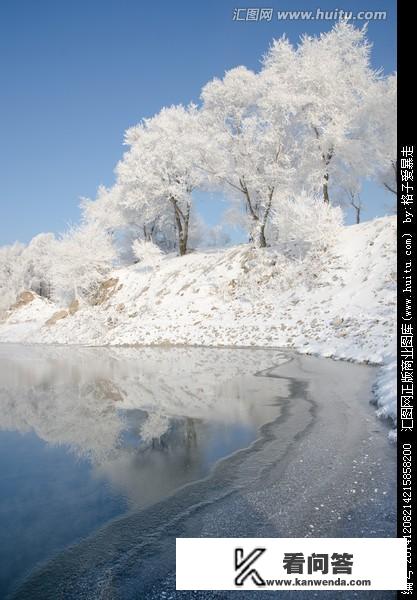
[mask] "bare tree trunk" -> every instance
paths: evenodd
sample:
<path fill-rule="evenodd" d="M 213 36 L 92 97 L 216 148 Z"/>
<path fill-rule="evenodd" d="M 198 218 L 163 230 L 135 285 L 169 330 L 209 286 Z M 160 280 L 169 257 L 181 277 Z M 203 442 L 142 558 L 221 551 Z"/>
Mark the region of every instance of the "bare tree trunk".
<path fill-rule="evenodd" d="M 267 246 L 265 233 L 266 221 L 260 219 L 256 214 L 253 218 L 253 227 L 250 233 L 249 241 L 259 248 L 263 248 Z"/>
<path fill-rule="evenodd" d="M 184 231 L 183 229 L 182 236 L 179 237 L 179 255 L 182 256 L 186 254 L 187 250 L 187 238 L 184 237 Z"/>
<path fill-rule="evenodd" d="M 265 230 L 271 207 L 274 190 L 273 187 L 270 191 L 269 203 L 268 203 L 263 216 L 261 220 L 259 213 L 259 209 L 255 206 L 254 208 L 248 187 L 247 187 L 244 176 L 240 176 L 238 181 L 240 181 L 238 185 L 224 178 L 224 181 L 236 190 L 244 194 L 246 204 L 246 208 L 253 222 L 253 229 L 249 233 L 249 242 L 255 243 L 259 247 L 267 247 Z M 276 159 L 278 159 L 281 150 L 278 150 Z"/>
<path fill-rule="evenodd" d="M 362 204 L 361 199 L 359 193 L 356 193 L 351 191 L 349 192 L 350 198 L 350 203 L 353 208 L 354 208 L 355 212 L 356 220 L 356 224 L 360 223 L 361 216 Z"/>
<path fill-rule="evenodd" d="M 268 203 L 261 221 L 258 214 L 255 211 L 253 207 L 249 191 L 246 185 L 244 178 L 242 177 L 239 181 L 241 188 L 241 190 L 245 196 L 247 208 L 254 224 L 255 235 L 251 235 L 251 241 L 258 247 L 263 248 L 267 246 L 265 232 L 266 223 L 270 212 L 272 202 L 273 188 L 270 192 L 268 199 Z"/>
<path fill-rule="evenodd" d="M 326 204 L 330 204 L 330 200 L 328 190 L 328 184 L 329 176 L 327 172 L 324 177 L 323 192 L 323 197 L 324 201 Z"/>
<path fill-rule="evenodd" d="M 265 230 L 269 216 L 272 207 L 272 203 L 274 192 L 274 186 L 269 190 L 267 202 L 262 219 L 259 230 L 259 247 L 263 248 L 267 246 L 265 232 Z"/>
<path fill-rule="evenodd" d="M 326 204 L 330 204 L 329 189 L 329 174 L 327 170 L 324 175 L 323 192 L 323 199 Z M 334 149 L 330 148 L 326 153 L 322 150 L 322 159 L 325 166 L 327 168 L 332 158 L 334 153 Z M 313 127 L 317 140 L 320 140 L 320 135 L 319 131 L 317 127 Z"/>
<path fill-rule="evenodd" d="M 253 229 L 250 235 L 250 240 L 256 247 L 263 248 L 267 246 L 265 233 L 266 221 L 262 220 L 256 215 L 252 215 L 253 223 Z"/>
<path fill-rule="evenodd" d="M 51 295 L 51 288 L 50 283 L 46 280 L 41 280 L 39 284 L 39 295 L 46 298 L 50 299 Z"/>
<path fill-rule="evenodd" d="M 395 195 L 397 195 L 397 189 L 392 188 L 390 185 L 385 182 L 383 182 L 384 187 L 389 191 Z M 393 171 L 394 169 L 395 180 L 397 183 L 397 161 L 392 161 L 391 166 L 392 164 Z"/>
<path fill-rule="evenodd" d="M 191 207 L 188 203 L 185 213 L 181 209 L 176 198 L 171 197 L 170 200 L 173 206 L 176 226 L 178 237 L 178 241 L 179 255 L 181 256 L 185 255 L 187 251 L 189 230 L 189 226 L 190 212 Z"/>
<path fill-rule="evenodd" d="M 361 208 L 359 207 L 355 207 L 356 213 L 356 224 L 359 224 L 360 222 Z"/>
<path fill-rule="evenodd" d="M 265 224 L 262 224 L 260 229 L 259 234 L 258 244 L 260 248 L 264 248 L 268 245 L 266 244 L 265 229 Z"/>
<path fill-rule="evenodd" d="M 154 222 L 153 224 L 148 227 L 146 225 L 143 225 L 143 232 L 145 241 L 147 241 L 152 242 L 156 225 Z"/>

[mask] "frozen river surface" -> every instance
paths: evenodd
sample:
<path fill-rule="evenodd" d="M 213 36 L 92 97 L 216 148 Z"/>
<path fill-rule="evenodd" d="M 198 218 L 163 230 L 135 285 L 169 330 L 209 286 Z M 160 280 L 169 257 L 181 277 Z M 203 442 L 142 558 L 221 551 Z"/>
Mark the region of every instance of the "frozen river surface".
<path fill-rule="evenodd" d="M 39 600 L 119 600 L 177 598 L 244 598 L 246 593 L 175 592 L 175 537 L 377 537 L 396 536 L 395 446 L 388 442 L 386 426 L 376 419 L 371 403 L 374 368 L 298 355 L 270 349 L 154 348 L 88 348 L 2 345 L 0 349 L 0 598 Z M 338 598 L 395 598 L 394 592 L 338 592 Z M 303 599 L 325 593 L 302 592 Z M 285 598 L 294 599 L 298 594 L 285 592 Z M 280 592 L 266 592 L 268 598 Z"/>

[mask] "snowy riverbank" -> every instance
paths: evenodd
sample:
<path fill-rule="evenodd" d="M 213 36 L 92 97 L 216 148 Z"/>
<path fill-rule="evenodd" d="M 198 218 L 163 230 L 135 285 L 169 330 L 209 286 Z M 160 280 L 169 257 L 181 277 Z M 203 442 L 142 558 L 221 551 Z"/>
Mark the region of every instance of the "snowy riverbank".
<path fill-rule="evenodd" d="M 93 304 L 72 305 L 71 310 L 35 296 L 33 300 L 20 303 L 3 315 L 0 325 L 0 342 L 76 344 L 97 345 L 150 344 L 176 344 L 218 346 L 228 345 L 245 346 L 290 347 L 304 353 L 382 365 L 375 386 L 379 414 L 395 419 L 395 367 L 396 265 L 396 223 L 394 217 L 386 217 L 358 225 L 343 228 L 338 238 L 326 251 L 313 253 L 291 244 L 259 250 L 243 245 L 223 250 L 197 251 L 183 257 L 167 255 L 154 267 L 144 267 L 139 264 L 115 270 L 96 296 Z"/>

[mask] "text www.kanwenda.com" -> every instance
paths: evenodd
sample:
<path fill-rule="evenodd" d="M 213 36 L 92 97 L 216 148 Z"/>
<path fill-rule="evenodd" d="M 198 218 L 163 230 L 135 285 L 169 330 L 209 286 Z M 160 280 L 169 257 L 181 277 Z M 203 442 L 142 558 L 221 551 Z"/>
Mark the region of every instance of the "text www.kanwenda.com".
<path fill-rule="evenodd" d="M 316 587 L 325 586 L 344 587 L 353 586 L 351 587 L 371 586 L 371 580 L 363 579 L 357 579 L 345 580 L 340 578 L 334 579 L 302 579 L 296 578 L 292 580 L 270 579 L 265 579 L 265 585 L 269 587 L 290 587 L 288 586 Z"/>

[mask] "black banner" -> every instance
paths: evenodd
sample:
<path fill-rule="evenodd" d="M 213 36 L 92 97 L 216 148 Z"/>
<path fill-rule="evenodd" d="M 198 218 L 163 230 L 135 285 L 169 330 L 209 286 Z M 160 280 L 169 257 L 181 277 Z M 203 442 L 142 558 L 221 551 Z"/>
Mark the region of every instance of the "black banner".
<path fill-rule="evenodd" d="M 413 20 L 409 7 L 403 2 L 398 4 L 398 102 L 398 160 L 397 164 L 398 192 L 398 413 L 398 527 L 397 536 L 406 538 L 408 551 L 407 559 L 408 581 L 406 590 L 398 592 L 398 599 L 406 596 L 415 597 L 415 534 L 415 473 L 416 447 L 414 425 L 414 372 L 415 294 L 416 230 L 416 222 L 414 198 L 415 192 L 415 183 L 414 168 L 416 145 L 415 137 L 411 134 L 414 116 L 414 101 L 412 104 L 414 69 L 411 64 L 413 56 Z"/>

